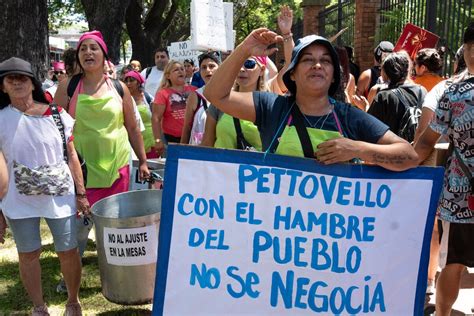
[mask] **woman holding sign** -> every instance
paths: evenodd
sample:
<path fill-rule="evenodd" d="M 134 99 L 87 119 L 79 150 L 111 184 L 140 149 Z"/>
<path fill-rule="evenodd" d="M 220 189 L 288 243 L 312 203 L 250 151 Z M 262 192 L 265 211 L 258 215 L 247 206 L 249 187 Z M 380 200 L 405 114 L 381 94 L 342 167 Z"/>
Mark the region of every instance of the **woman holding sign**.
<path fill-rule="evenodd" d="M 408 143 L 391 132 L 387 126 L 368 114 L 350 105 L 333 100 L 333 96 L 340 82 L 339 61 L 335 49 L 327 39 L 314 35 L 307 36 L 297 41 L 288 69 L 283 76 L 283 80 L 291 95 L 283 96 L 265 92 L 242 92 L 232 91 L 233 81 L 245 60 L 254 55 L 270 55 L 277 49 L 267 47 L 284 39 L 266 28 L 261 28 L 254 31 L 240 44 L 215 73 L 205 90 L 205 97 L 219 109 L 235 117 L 254 122 L 259 128 L 264 151 L 287 155 L 314 158 L 324 164 L 347 162 L 358 158 L 370 163 L 377 164 L 391 170 L 400 170 L 400 164 L 405 161 L 418 159 L 415 151 Z"/>

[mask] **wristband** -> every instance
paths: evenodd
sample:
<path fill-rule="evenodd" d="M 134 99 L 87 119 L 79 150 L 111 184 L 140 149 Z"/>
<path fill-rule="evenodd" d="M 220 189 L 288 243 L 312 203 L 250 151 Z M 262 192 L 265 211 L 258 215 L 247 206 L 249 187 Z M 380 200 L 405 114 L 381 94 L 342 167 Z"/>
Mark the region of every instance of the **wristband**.
<path fill-rule="evenodd" d="M 76 198 L 86 198 L 87 197 L 85 193 L 83 194 L 77 194 L 76 192 Z"/>
<path fill-rule="evenodd" d="M 286 42 L 293 37 L 293 35 L 291 32 L 287 34 L 282 34 L 282 35 L 284 42 Z"/>

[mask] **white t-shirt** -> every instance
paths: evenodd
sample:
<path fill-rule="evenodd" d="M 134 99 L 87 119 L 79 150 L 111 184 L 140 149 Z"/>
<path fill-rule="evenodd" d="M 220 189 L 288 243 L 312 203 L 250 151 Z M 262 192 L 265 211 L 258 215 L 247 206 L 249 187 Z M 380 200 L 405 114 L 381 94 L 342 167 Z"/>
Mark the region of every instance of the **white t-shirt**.
<path fill-rule="evenodd" d="M 163 75 L 163 71 L 159 70 L 158 70 L 156 66 L 154 66 L 151 71 L 147 79 L 146 76 L 146 72 L 148 68 L 145 68 L 141 73 L 141 74 L 145 80 L 145 91 L 147 92 L 154 97 L 155 97 L 157 91 L 162 79 Z"/>
<path fill-rule="evenodd" d="M 442 96 L 444 92 L 447 88 L 449 84 L 449 80 L 443 80 L 437 84 L 427 93 L 423 102 L 422 108 L 427 108 L 434 112 L 435 112 L 438 106 L 438 103 Z"/>
<path fill-rule="evenodd" d="M 63 152 L 63 145 L 60 133 L 51 115 L 39 116 L 26 115 L 10 105 L 0 111 L 0 148 L 6 159 L 9 176 L 8 191 L 2 202 L 3 213 L 9 218 L 16 219 L 36 217 L 55 218 L 63 218 L 75 214 L 76 207 L 75 202 L 74 183 L 69 169 L 65 164 Z M 63 184 L 69 187 L 64 195 L 59 196 L 47 195 L 28 195 L 20 194 L 13 171 L 13 161 L 32 169 L 42 166 L 58 165 L 66 171 L 66 180 Z M 70 139 L 75 120 L 63 110 L 60 112 L 66 139 Z"/>

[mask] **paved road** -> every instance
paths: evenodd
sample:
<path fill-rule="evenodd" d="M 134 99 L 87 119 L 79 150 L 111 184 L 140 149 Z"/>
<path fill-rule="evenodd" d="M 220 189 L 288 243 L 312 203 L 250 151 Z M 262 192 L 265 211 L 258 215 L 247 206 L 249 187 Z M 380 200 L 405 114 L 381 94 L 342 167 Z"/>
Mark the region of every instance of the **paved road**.
<path fill-rule="evenodd" d="M 456 316 L 474 315 L 474 268 L 469 268 L 463 276 L 461 283 L 461 288 L 460 293 L 457 300 L 453 306 L 453 311 L 451 315 Z M 431 304 L 435 304 L 435 295 L 431 295 L 429 303 Z"/>

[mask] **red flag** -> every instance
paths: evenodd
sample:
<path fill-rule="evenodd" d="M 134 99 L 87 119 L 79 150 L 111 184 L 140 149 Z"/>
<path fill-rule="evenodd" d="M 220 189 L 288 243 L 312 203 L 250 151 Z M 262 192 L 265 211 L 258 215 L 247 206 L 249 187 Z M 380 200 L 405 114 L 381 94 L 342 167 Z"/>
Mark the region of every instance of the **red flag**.
<path fill-rule="evenodd" d="M 423 48 L 435 48 L 437 43 L 439 39 L 439 36 L 415 25 L 410 23 L 407 23 L 404 28 L 403 31 L 396 44 L 394 50 L 395 51 L 405 50 L 410 56 L 414 60 L 418 51 Z"/>

